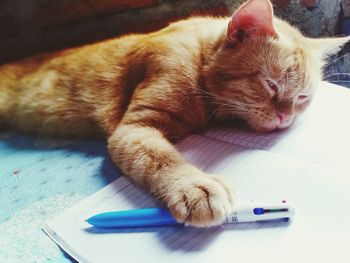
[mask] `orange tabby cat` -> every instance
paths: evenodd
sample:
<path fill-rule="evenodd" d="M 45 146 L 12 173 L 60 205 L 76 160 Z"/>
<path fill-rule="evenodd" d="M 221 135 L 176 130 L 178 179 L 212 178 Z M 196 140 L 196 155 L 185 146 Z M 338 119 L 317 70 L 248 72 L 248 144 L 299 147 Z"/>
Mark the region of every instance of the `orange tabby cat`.
<path fill-rule="evenodd" d="M 22 130 L 44 134 L 76 135 L 85 136 L 102 133 L 108 138 L 108 148 L 114 162 L 124 173 L 132 178 L 139 184 L 148 188 L 156 197 L 164 202 L 178 221 L 197 226 L 207 226 L 220 224 L 231 210 L 233 199 L 232 192 L 220 177 L 208 175 L 187 163 L 170 143 L 208 125 L 210 121 L 238 117 L 245 120 L 256 130 L 269 131 L 288 127 L 298 113 L 304 110 L 309 103 L 321 77 L 324 56 L 336 51 L 350 39 L 342 38 L 312 40 L 305 37 L 297 30 L 273 16 L 272 6 L 269 0 L 250 0 L 245 3 L 229 18 L 196 17 L 175 23 L 160 31 L 149 34 L 127 36 L 95 44 L 31 58 L 16 63 L 0 66 L 0 120 Z"/>

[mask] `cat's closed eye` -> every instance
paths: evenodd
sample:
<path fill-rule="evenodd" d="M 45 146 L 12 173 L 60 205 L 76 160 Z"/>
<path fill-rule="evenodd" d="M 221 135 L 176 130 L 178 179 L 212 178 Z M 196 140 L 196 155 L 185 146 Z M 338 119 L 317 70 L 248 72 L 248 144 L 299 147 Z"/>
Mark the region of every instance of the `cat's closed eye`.
<path fill-rule="evenodd" d="M 309 96 L 306 94 L 299 94 L 297 97 L 297 102 L 298 104 L 302 104 L 308 101 L 309 100 Z"/>
<path fill-rule="evenodd" d="M 279 89 L 278 85 L 274 80 L 268 79 L 267 78 L 266 83 L 267 89 L 271 96 L 274 96 L 277 92 L 278 94 Z"/>

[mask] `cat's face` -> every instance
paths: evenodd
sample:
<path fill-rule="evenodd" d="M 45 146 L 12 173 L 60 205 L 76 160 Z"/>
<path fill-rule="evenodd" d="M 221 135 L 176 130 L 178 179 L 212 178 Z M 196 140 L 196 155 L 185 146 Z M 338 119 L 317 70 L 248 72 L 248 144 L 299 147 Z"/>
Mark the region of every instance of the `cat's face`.
<path fill-rule="evenodd" d="M 233 16 L 230 21 L 225 42 L 217 53 L 216 57 L 211 69 L 210 82 L 215 87 L 210 91 L 221 99 L 215 99 L 218 109 L 216 113 L 219 118 L 238 117 L 246 120 L 251 127 L 259 131 L 270 131 L 276 129 L 283 129 L 289 127 L 297 115 L 306 109 L 312 99 L 315 89 L 322 77 L 323 56 L 328 47 L 328 51 L 335 51 L 340 45 L 345 43 L 344 39 L 314 40 L 305 37 L 297 30 L 285 22 L 273 17 L 272 4 L 267 0 L 250 0 L 239 9 Z"/>
<path fill-rule="evenodd" d="M 314 93 L 314 88 L 320 78 L 311 78 L 311 73 L 316 73 L 316 76 L 320 76 L 320 65 L 315 65 L 316 70 L 311 70 L 310 67 L 314 61 L 308 55 L 302 46 L 291 47 L 282 45 L 279 41 L 271 38 L 258 37 L 251 40 L 247 39 L 243 43 L 239 43 L 231 48 L 224 47 L 222 54 L 226 59 L 227 65 L 221 68 L 222 78 L 220 85 L 217 90 L 218 95 L 228 100 L 227 106 L 222 106 L 226 114 L 232 113 L 235 117 L 239 117 L 247 121 L 252 128 L 261 131 L 269 131 L 277 128 L 282 129 L 288 127 L 292 122 L 296 115 L 304 110 L 310 102 Z"/>

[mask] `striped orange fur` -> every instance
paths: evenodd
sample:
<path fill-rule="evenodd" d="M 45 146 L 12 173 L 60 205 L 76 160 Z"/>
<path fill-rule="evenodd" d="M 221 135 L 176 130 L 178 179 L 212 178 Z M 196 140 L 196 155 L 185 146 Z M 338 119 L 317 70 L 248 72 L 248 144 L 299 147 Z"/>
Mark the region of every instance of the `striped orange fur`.
<path fill-rule="evenodd" d="M 36 132 L 40 134 L 85 136 L 102 135 L 108 139 L 108 146 L 112 159 L 124 172 L 138 183 L 148 188 L 156 197 L 165 203 L 178 221 L 197 226 L 209 226 L 221 223 L 233 205 L 233 192 L 220 177 L 206 174 L 186 162 L 170 143 L 209 125 L 212 120 L 230 119 L 236 117 L 246 120 L 254 129 L 262 131 L 287 128 L 297 114 L 306 108 L 321 77 L 324 56 L 338 50 L 348 39 L 344 38 L 322 39 L 315 40 L 306 37 L 287 23 L 274 17 L 270 0 L 249 0 L 237 10 L 231 18 L 196 17 L 174 23 L 164 29 L 150 34 L 130 35 L 94 44 L 39 56 L 0 66 L 0 120 L 8 125 L 27 132 Z"/>

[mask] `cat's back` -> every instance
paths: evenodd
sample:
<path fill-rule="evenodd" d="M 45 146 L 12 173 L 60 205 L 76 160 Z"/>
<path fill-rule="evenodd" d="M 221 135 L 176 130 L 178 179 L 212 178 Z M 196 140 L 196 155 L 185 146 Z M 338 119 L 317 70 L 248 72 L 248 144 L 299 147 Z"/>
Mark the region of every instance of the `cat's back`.
<path fill-rule="evenodd" d="M 106 126 L 105 130 L 111 130 L 124 114 L 133 93 L 140 83 L 149 83 L 157 78 L 169 81 L 176 87 L 195 86 L 198 78 L 199 70 L 204 53 L 211 49 L 224 33 L 226 20 L 207 17 L 203 18 L 196 17 L 174 23 L 163 29 L 149 34 L 133 34 L 84 46 L 42 55 L 30 58 L 10 64 L 0 66 L 0 100 L 5 106 L 0 115 L 7 116 L 7 112 L 11 112 L 11 121 L 14 126 L 21 127 L 26 130 L 39 130 L 45 133 L 60 130 L 64 133 L 69 130 L 73 133 L 81 133 L 82 121 L 86 131 L 92 131 L 96 121 Z M 170 92 L 175 93 L 179 91 L 167 90 L 158 85 L 160 89 L 152 90 L 159 99 L 159 93 Z M 163 94 L 166 99 L 173 94 Z M 180 101 L 179 97 L 173 101 Z"/>
<path fill-rule="evenodd" d="M 206 57 L 210 57 L 211 53 L 215 51 L 222 42 L 222 39 L 225 38 L 227 18 L 197 17 L 193 17 L 188 19 L 178 21 L 158 31 L 152 33 L 139 35 L 131 35 L 130 37 L 136 39 L 135 44 L 123 58 L 123 60 L 128 62 L 127 65 L 134 67 L 144 64 L 148 73 L 154 77 L 158 74 L 179 82 L 181 77 L 185 79 L 196 79 L 202 65 L 203 61 Z M 119 40 L 122 41 L 128 41 L 128 37 Z"/>
<path fill-rule="evenodd" d="M 207 16 L 209 17 L 193 17 L 173 23 L 161 30 L 144 36 L 146 41 L 149 41 L 149 43 L 161 48 L 164 51 L 184 51 L 187 49 L 197 50 L 205 48 L 213 42 L 213 40 L 220 41 L 222 36 L 225 35 L 227 19 L 225 18 L 216 18 Z"/>
<path fill-rule="evenodd" d="M 104 65 L 116 67 L 122 67 L 140 59 L 152 62 L 152 57 L 158 64 L 157 56 L 162 57 L 166 57 L 173 52 L 181 55 L 182 50 L 186 56 L 189 50 L 196 51 L 200 50 L 204 45 L 208 44 L 208 40 L 215 38 L 222 33 L 226 19 L 222 18 L 202 17 L 193 17 L 188 19 L 179 21 L 171 24 L 163 29 L 152 33 L 144 34 L 135 34 L 127 35 L 116 38 L 95 43 L 40 55 L 21 60 L 16 62 L 0 65 L 0 70 L 3 76 L 20 78 L 24 75 L 40 70 L 58 68 L 63 73 L 67 67 L 67 71 L 84 68 L 84 73 L 87 74 L 86 70 L 93 67 L 93 71 L 107 70 Z M 176 56 L 171 59 L 177 60 Z"/>

